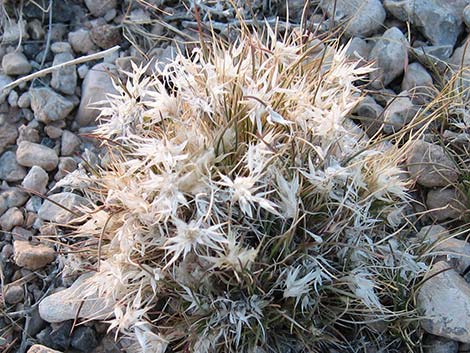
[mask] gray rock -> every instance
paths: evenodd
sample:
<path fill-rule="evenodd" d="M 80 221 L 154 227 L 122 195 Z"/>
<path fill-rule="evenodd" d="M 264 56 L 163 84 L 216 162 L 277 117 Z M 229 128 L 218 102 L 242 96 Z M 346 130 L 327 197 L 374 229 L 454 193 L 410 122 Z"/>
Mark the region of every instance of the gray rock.
<path fill-rule="evenodd" d="M 78 165 L 76 161 L 71 157 L 60 157 L 59 160 L 58 170 L 54 177 L 54 180 L 58 181 L 60 180 L 70 173 L 77 169 Z"/>
<path fill-rule="evenodd" d="M 47 185 L 49 177 L 46 171 L 44 171 L 41 167 L 37 166 L 33 166 L 28 173 L 22 182 L 22 186 L 25 188 L 30 189 L 42 194 L 46 194 L 47 190 Z"/>
<path fill-rule="evenodd" d="M 65 53 L 70 53 L 72 52 L 72 48 L 70 44 L 67 42 L 55 42 L 51 44 L 51 50 L 54 54 Z"/>
<path fill-rule="evenodd" d="M 447 229 L 439 225 L 424 226 L 417 235 L 416 237 L 418 241 L 432 245 L 431 253 L 442 258 L 441 259 L 453 264 L 459 273 L 463 273 L 470 264 L 470 244 L 466 241 L 451 237 Z"/>
<path fill-rule="evenodd" d="M 31 38 L 34 40 L 40 40 L 44 38 L 45 34 L 45 30 L 44 30 L 41 22 L 37 19 L 32 19 L 34 20 L 28 21 L 29 32 L 31 33 Z"/>
<path fill-rule="evenodd" d="M 450 188 L 444 189 L 433 189 L 429 191 L 427 195 L 426 204 L 430 212 L 430 216 L 437 221 L 443 221 L 449 219 L 458 219 L 463 215 L 467 208 L 467 201 L 464 195 L 456 189 Z"/>
<path fill-rule="evenodd" d="M 379 89 L 387 85 L 403 73 L 407 60 L 407 41 L 402 32 L 397 27 L 393 27 L 384 32 L 383 36 L 378 39 L 373 48 L 368 59 L 375 62 L 373 66 L 377 69 L 370 73 L 371 86 L 374 88 Z"/>
<path fill-rule="evenodd" d="M 465 4 L 465 0 L 453 0 L 449 1 L 435 0 L 384 0 L 384 7 L 397 18 L 402 21 L 408 21 L 420 31 L 434 45 L 450 45 L 454 46 L 459 36 L 463 29 L 463 18 L 462 14 Z"/>
<path fill-rule="evenodd" d="M 443 337 L 436 336 L 432 336 L 427 338 L 424 345 L 424 353 L 457 353 L 459 350 L 459 343 L 453 340 L 447 339 Z"/>
<path fill-rule="evenodd" d="M 421 325 L 425 331 L 434 335 L 445 337 L 456 341 L 470 343 L 470 286 L 451 266 L 442 261 L 435 264 L 429 272 L 417 295 L 417 300 L 418 308 L 422 311 L 423 317 L 421 321 Z"/>
<path fill-rule="evenodd" d="M 71 343 L 72 348 L 74 348 L 82 352 L 88 352 L 98 346 L 98 342 L 96 337 L 96 333 L 91 327 L 79 326 L 74 332 Z"/>
<path fill-rule="evenodd" d="M 0 228 L 5 231 L 11 231 L 15 226 L 19 226 L 23 225 L 24 219 L 23 214 L 17 207 L 13 207 L 9 209 L 0 217 Z"/>
<path fill-rule="evenodd" d="M 4 56 L 2 60 L 2 67 L 6 75 L 23 75 L 27 74 L 31 72 L 32 67 L 27 58 L 22 53 L 16 52 L 12 52 L 14 53 L 9 53 Z"/>
<path fill-rule="evenodd" d="M 14 243 L 14 260 L 17 265 L 33 271 L 44 267 L 54 261 L 55 257 L 55 251 L 51 248 L 42 244 L 34 245 L 27 241 L 17 240 Z"/>
<path fill-rule="evenodd" d="M 97 48 L 91 39 L 90 31 L 83 29 L 79 29 L 76 31 L 68 33 L 68 40 L 73 49 L 76 53 L 87 54 Z"/>
<path fill-rule="evenodd" d="M 26 92 L 19 96 L 18 101 L 17 103 L 19 108 L 29 108 L 31 103 L 31 98 L 29 92 Z"/>
<path fill-rule="evenodd" d="M 10 304 L 16 304 L 20 302 L 24 299 L 24 290 L 22 286 L 20 285 L 9 285 L 11 286 L 7 286 L 4 292 L 5 294 L 4 298 L 7 303 Z"/>
<path fill-rule="evenodd" d="M 455 49 L 453 55 L 449 58 L 448 62 L 450 66 L 451 70 L 447 74 L 448 78 L 450 78 L 452 74 L 459 73 L 458 79 L 455 83 L 456 87 L 454 88 L 461 90 L 468 90 L 470 87 L 470 72 L 468 68 L 470 64 L 470 55 L 466 42 L 463 45 Z"/>
<path fill-rule="evenodd" d="M 8 104 L 12 107 L 18 107 L 18 93 L 14 90 L 12 90 L 9 94 L 7 100 Z"/>
<path fill-rule="evenodd" d="M 2 190 L 0 194 L 0 198 L 4 199 L 7 205 L 7 208 L 15 207 L 19 207 L 24 205 L 30 196 L 16 187 L 12 187 Z"/>
<path fill-rule="evenodd" d="M 402 83 L 402 90 L 410 92 L 411 101 L 415 104 L 424 104 L 428 102 L 433 98 L 435 90 L 432 77 L 422 65 L 418 63 L 413 63 L 408 66 L 405 72 L 404 77 Z"/>
<path fill-rule="evenodd" d="M 383 123 L 383 107 L 376 102 L 373 97 L 369 96 L 365 96 L 363 100 L 354 108 L 353 112 L 357 117 L 366 132 L 368 136 L 372 136 L 376 134 L 382 127 Z"/>
<path fill-rule="evenodd" d="M 7 203 L 7 201 L 5 197 L 1 196 L 0 199 L 0 216 L 4 214 L 8 208 Z"/>
<path fill-rule="evenodd" d="M 28 353 L 62 353 L 62 352 L 55 350 L 52 349 L 48 347 L 38 344 L 33 344 L 35 345 L 31 346 L 27 352 Z"/>
<path fill-rule="evenodd" d="M 122 42 L 121 29 L 117 26 L 105 24 L 100 26 L 93 27 L 90 32 L 90 36 L 92 41 L 99 47 L 103 49 L 107 49 L 119 44 Z"/>
<path fill-rule="evenodd" d="M 75 65 L 70 65 L 53 71 L 52 78 L 50 83 L 52 87 L 61 92 L 68 95 L 72 95 L 75 91 L 77 84 L 77 74 Z M 53 65 L 57 65 L 73 60 L 74 58 L 72 54 L 68 52 L 64 52 L 55 55 Z"/>
<path fill-rule="evenodd" d="M 64 130 L 62 135 L 61 144 L 61 155 L 64 156 L 70 156 L 74 154 L 78 149 L 79 145 L 80 147 L 81 142 L 80 138 L 71 132 L 67 130 Z"/>
<path fill-rule="evenodd" d="M 458 174 L 456 170 L 456 165 L 446 153 L 442 147 L 438 145 L 419 140 L 415 142 L 407 158 L 407 165 L 411 178 L 415 179 L 418 184 L 427 187 L 443 187 L 455 182 L 458 180 Z"/>
<path fill-rule="evenodd" d="M 82 96 L 76 117 L 76 121 L 80 127 L 81 126 L 95 125 L 96 121 L 95 121 L 99 114 L 99 111 L 96 107 L 97 102 L 104 102 L 107 98 L 107 94 L 116 94 L 117 92 L 107 71 L 112 73 L 116 73 L 116 68 L 114 65 L 101 63 L 92 67 L 92 68 L 87 74 L 82 84 Z"/>
<path fill-rule="evenodd" d="M 44 220 L 53 222 L 63 224 L 67 223 L 74 219 L 76 216 L 82 214 L 78 208 L 87 204 L 89 202 L 84 198 L 78 195 L 68 192 L 63 192 L 57 194 L 51 195 L 48 200 L 45 201 L 41 207 L 38 213 L 39 217 Z M 60 207 L 56 204 L 60 204 L 67 209 Z M 68 210 L 73 211 L 69 212 Z"/>
<path fill-rule="evenodd" d="M 408 123 L 409 123 L 414 116 L 417 112 L 416 106 L 414 106 L 409 97 L 409 93 L 406 91 L 404 91 L 390 101 L 384 112 L 384 127 L 383 129 L 385 133 L 390 134 L 394 133 L 400 130 Z"/>
<path fill-rule="evenodd" d="M 31 107 L 37 120 L 46 124 L 51 122 L 65 119 L 70 114 L 74 107 L 73 102 L 65 98 L 51 89 L 44 87 L 42 88 L 34 88 L 30 89 L 31 101 Z"/>
<path fill-rule="evenodd" d="M 346 54 L 349 57 L 355 60 L 357 60 L 365 64 L 368 60 L 372 47 L 365 40 L 358 37 L 353 37 L 355 38 L 352 38 L 347 49 Z"/>
<path fill-rule="evenodd" d="M 469 27 L 470 29 L 470 5 L 468 5 L 464 8 L 463 13 L 464 22 L 468 29 Z"/>
<path fill-rule="evenodd" d="M 109 10 L 114 9 L 116 8 L 117 4 L 116 0 L 85 0 L 85 3 L 91 14 L 95 16 L 96 17 L 100 17 L 105 15 Z"/>
<path fill-rule="evenodd" d="M 357 36 L 364 37 L 375 33 L 382 28 L 386 15 L 385 9 L 383 7 L 381 1 L 377 0 L 322 0 L 320 4 L 323 10 L 327 13 L 328 17 L 333 18 L 336 23 L 344 23 L 345 29 L 347 33 L 353 36 Z"/>
<path fill-rule="evenodd" d="M 22 180 L 26 174 L 26 169 L 17 163 L 15 153 L 10 151 L 7 151 L 1 155 L 0 160 L 0 179 L 4 180 L 8 182 L 14 182 Z"/>
<path fill-rule="evenodd" d="M 26 29 L 26 21 L 22 21 L 19 23 L 12 19 L 8 20 L 3 27 L 2 43 L 11 43 L 18 42 L 21 38 L 24 40 L 28 38 L 28 35 Z"/>
<path fill-rule="evenodd" d="M 31 142 L 36 143 L 40 141 L 40 138 L 38 130 L 28 125 L 21 125 L 18 130 L 19 134 L 18 138 L 16 142 L 19 144 L 23 141 L 27 141 Z"/>
<path fill-rule="evenodd" d="M 0 153 L 3 153 L 7 147 L 15 143 L 18 136 L 18 131 L 15 125 L 11 124 L 7 122 L 0 122 Z"/>
<path fill-rule="evenodd" d="M 3 88 L 7 85 L 13 82 L 12 78 L 6 75 L 2 74 L 0 74 L 0 104 L 4 103 L 6 99 L 11 91 L 11 88 L 5 89 Z"/>
<path fill-rule="evenodd" d="M 19 145 L 16 153 L 16 157 L 19 164 L 27 167 L 38 166 L 47 171 L 51 171 L 57 167 L 59 160 L 56 152 L 52 149 L 43 145 L 33 143 L 26 141 L 22 141 Z"/>
<path fill-rule="evenodd" d="M 75 281 L 71 287 L 57 292 L 47 297 L 40 302 L 39 307 L 39 312 L 42 319 L 52 323 L 61 322 L 75 319 L 78 312 L 78 317 L 87 319 L 92 318 L 99 320 L 108 319 L 113 316 L 113 303 L 95 295 L 85 298 L 80 298 L 80 295 L 90 274 L 84 274 Z M 81 304 L 81 299 L 85 299 L 82 306 L 78 309 Z"/>
<path fill-rule="evenodd" d="M 72 321 L 68 321 L 64 322 L 51 325 L 52 331 L 48 334 L 51 342 L 50 346 L 55 349 L 59 349 L 63 351 L 68 351 L 71 342 L 71 338 L 70 333 L 72 329 Z"/>
<path fill-rule="evenodd" d="M 44 131 L 49 138 L 53 139 L 57 139 L 62 136 L 63 132 L 63 130 L 57 127 L 51 125 L 47 125 L 44 129 Z"/>

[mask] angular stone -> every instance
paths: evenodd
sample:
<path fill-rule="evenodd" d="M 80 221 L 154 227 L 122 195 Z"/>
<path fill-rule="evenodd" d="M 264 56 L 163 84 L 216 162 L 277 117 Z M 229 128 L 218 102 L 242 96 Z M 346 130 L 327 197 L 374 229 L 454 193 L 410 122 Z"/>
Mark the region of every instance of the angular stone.
<path fill-rule="evenodd" d="M 7 151 L 1 155 L 0 160 L 0 179 L 4 180 L 8 182 L 14 182 L 21 181 L 25 177 L 26 173 L 26 169 L 17 163 L 15 153 L 11 151 Z"/>
<path fill-rule="evenodd" d="M 17 52 L 13 52 L 5 55 L 2 60 L 2 67 L 5 74 L 10 75 L 25 75 L 31 72 L 32 67 L 27 58 L 21 53 Z"/>
<path fill-rule="evenodd" d="M 470 285 L 448 264 L 442 261 L 435 264 L 427 275 L 418 293 L 417 298 L 418 308 L 422 311 L 423 317 L 421 321 L 421 326 L 429 333 L 461 342 L 470 343 Z"/>
<path fill-rule="evenodd" d="M 19 145 L 16 153 L 16 157 L 19 164 L 27 167 L 38 166 L 47 171 L 51 171 L 57 167 L 59 160 L 58 156 L 54 150 L 46 146 L 26 141 L 22 141 Z"/>
<path fill-rule="evenodd" d="M 27 352 L 28 353 L 63 353 L 61 352 L 42 345 L 36 344 L 32 346 L 31 346 Z"/>
<path fill-rule="evenodd" d="M 420 31 L 425 37 L 431 41 L 433 45 L 450 45 L 454 46 L 460 34 L 463 30 L 463 17 L 462 15 L 465 4 L 465 0 L 452 0 L 448 1 L 436 0 L 384 0 L 384 5 L 387 10 L 397 18 L 402 21 L 408 21 Z"/>
<path fill-rule="evenodd" d="M 23 225 L 24 220 L 23 213 L 16 207 L 15 207 L 8 209 L 0 218 L 0 228 L 5 231 L 11 231 L 15 226 L 19 226 Z"/>
<path fill-rule="evenodd" d="M 458 190 L 451 188 L 444 189 L 430 189 L 427 195 L 426 204 L 430 212 L 430 216 L 437 221 L 443 221 L 449 219 L 457 219 L 461 217 L 467 208 L 467 201 L 464 195 Z"/>
<path fill-rule="evenodd" d="M 37 120 L 46 124 L 51 122 L 65 119 L 70 113 L 73 110 L 74 106 L 73 102 L 56 93 L 50 88 L 42 87 L 44 88 L 34 88 L 30 89 L 31 101 L 31 107 Z"/>
<path fill-rule="evenodd" d="M 74 94 L 77 84 L 77 74 L 75 65 L 70 65 L 53 71 L 52 78 L 50 83 L 53 88 L 65 94 L 71 95 Z M 55 55 L 53 65 L 57 65 L 73 60 L 74 58 L 72 54 L 68 52 L 64 52 Z"/>
<path fill-rule="evenodd" d="M 83 29 L 79 29 L 76 31 L 68 33 L 68 40 L 71 45 L 73 49 L 76 53 L 86 54 L 90 52 L 96 48 L 96 47 L 91 38 L 90 31 Z"/>
<path fill-rule="evenodd" d="M 402 90 L 409 92 L 411 97 L 412 102 L 416 104 L 424 104 L 432 99 L 434 95 L 435 89 L 431 75 L 427 71 L 421 64 L 417 63 L 413 63 L 408 66 L 403 79 L 402 84 Z"/>
<path fill-rule="evenodd" d="M 64 130 L 62 135 L 61 142 L 61 155 L 64 156 L 70 156 L 74 154 L 78 149 L 81 143 L 81 142 L 80 138 L 71 132 L 67 130 Z"/>
<path fill-rule="evenodd" d="M 386 86 L 403 73 L 407 60 L 407 40 L 401 31 L 395 27 L 389 29 L 378 39 L 370 53 L 369 59 L 375 62 L 373 66 L 377 69 L 370 73 L 371 86 L 374 88 L 379 89 Z"/>
<path fill-rule="evenodd" d="M 96 294 L 87 298 L 81 298 L 80 295 L 86 287 L 86 280 L 91 277 L 89 273 L 81 276 L 75 281 L 71 287 L 57 292 L 47 297 L 40 302 L 39 307 L 39 312 L 42 319 L 48 322 L 55 323 L 75 319 L 78 313 L 78 318 L 103 320 L 111 318 L 114 314 L 113 303 L 109 300 L 103 298 L 99 298 Z M 81 299 L 85 299 L 82 304 Z"/>
<path fill-rule="evenodd" d="M 409 123 L 414 116 L 417 112 L 417 108 L 414 106 L 409 97 L 409 93 L 407 91 L 403 91 L 397 96 L 391 100 L 387 106 L 384 111 L 384 132 L 388 134 L 392 134 L 400 130 L 408 123 Z"/>
<path fill-rule="evenodd" d="M 116 73 L 116 68 L 114 65 L 101 63 L 92 67 L 87 74 L 82 84 L 82 94 L 80 103 L 76 117 L 76 121 L 80 127 L 81 126 L 95 125 L 97 121 L 95 121 L 99 114 L 97 107 L 97 102 L 106 102 L 107 98 L 107 94 L 116 94 L 117 92 L 113 85 L 113 83 L 108 72 Z"/>
<path fill-rule="evenodd" d="M 54 261 L 56 255 L 54 249 L 51 248 L 42 244 L 36 245 L 31 244 L 27 241 L 16 240 L 14 243 L 14 260 L 17 265 L 33 271 L 44 267 Z"/>
<path fill-rule="evenodd" d="M 98 17 L 104 16 L 109 10 L 117 8 L 117 4 L 116 0 L 85 0 L 85 4 L 93 16 Z"/>
<path fill-rule="evenodd" d="M 18 131 L 15 125 L 11 124 L 7 122 L 0 122 L 0 153 L 3 153 L 7 147 L 14 144 L 18 136 Z"/>
<path fill-rule="evenodd" d="M 47 185 L 49 178 L 48 173 L 38 166 L 33 166 L 28 173 L 22 182 L 22 186 L 27 189 L 33 190 L 41 194 L 45 194 L 47 191 Z"/>
<path fill-rule="evenodd" d="M 320 5 L 330 18 L 334 19 L 335 23 L 344 23 L 345 31 L 352 36 L 358 36 L 362 37 L 371 35 L 379 31 L 383 26 L 386 15 L 385 9 L 384 9 L 380 0 L 322 0 Z"/>
<path fill-rule="evenodd" d="M 93 28 L 90 33 L 91 40 L 99 47 L 103 49 L 108 49 L 112 47 L 121 43 L 122 41 L 121 31 L 119 27 L 111 25 L 105 24 L 107 25 L 98 26 Z"/>
<path fill-rule="evenodd" d="M 49 200 L 46 200 L 41 207 L 38 213 L 38 215 L 41 219 L 61 224 L 65 224 L 69 222 L 74 219 L 76 215 L 81 214 L 79 207 L 86 205 L 88 203 L 87 199 L 75 194 L 68 192 L 63 192 L 49 196 Z M 67 209 L 64 209 L 56 204 L 60 204 Z M 69 212 L 68 210 L 73 211 Z"/>
<path fill-rule="evenodd" d="M 418 184 L 427 187 L 439 187 L 446 186 L 457 181 L 458 179 L 458 174 L 456 170 L 456 166 L 441 146 L 420 140 L 416 141 L 409 154 L 407 160 L 407 165 L 411 178 L 415 179 Z"/>
<path fill-rule="evenodd" d="M 365 96 L 363 100 L 354 108 L 353 113 L 358 116 L 357 118 L 366 132 L 368 136 L 373 136 L 382 128 L 384 118 L 383 115 L 384 108 L 375 101 L 373 97 L 369 96 Z M 356 119 L 356 115 L 354 118 Z"/>

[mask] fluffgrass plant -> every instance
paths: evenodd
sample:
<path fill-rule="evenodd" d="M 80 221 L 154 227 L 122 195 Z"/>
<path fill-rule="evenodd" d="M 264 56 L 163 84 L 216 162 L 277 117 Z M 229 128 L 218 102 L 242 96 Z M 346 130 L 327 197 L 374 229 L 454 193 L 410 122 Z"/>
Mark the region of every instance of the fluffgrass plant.
<path fill-rule="evenodd" d="M 155 75 L 147 75 L 148 67 L 133 66 L 127 80 L 115 84 L 119 94 L 109 96 L 109 106 L 102 109 L 96 136 L 102 140 L 109 157 L 105 167 L 77 171 L 65 178 L 94 205 L 75 224 L 74 234 L 88 250 L 61 257 L 69 274 L 85 262 L 97 268 L 77 293 L 80 300 L 98 295 L 111 303 L 110 329 L 135 341 L 136 352 L 315 352 L 336 349 L 358 351 L 366 349 L 368 342 L 411 345 L 414 311 L 409 296 L 415 281 L 426 270 L 403 235 L 408 201 L 407 187 L 401 166 L 407 147 L 379 141 L 380 137 L 370 138 L 347 116 L 362 97 L 355 83 L 372 69 L 347 60 L 346 49 L 316 39 L 294 28 L 281 33 L 267 25 L 262 33 L 243 30 L 233 45 L 214 38 L 188 53 L 179 53 L 171 63 L 153 68 Z"/>

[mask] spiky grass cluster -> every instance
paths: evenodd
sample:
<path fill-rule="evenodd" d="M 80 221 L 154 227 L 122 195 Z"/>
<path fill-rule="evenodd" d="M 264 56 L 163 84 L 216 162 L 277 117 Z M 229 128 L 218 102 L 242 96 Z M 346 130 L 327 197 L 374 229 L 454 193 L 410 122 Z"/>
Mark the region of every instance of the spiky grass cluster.
<path fill-rule="evenodd" d="M 365 338 L 384 336 L 376 327 L 391 324 L 399 331 L 397 322 L 403 314 L 410 320 L 409 294 L 417 277 L 425 269 L 399 236 L 407 201 L 406 187 L 399 165 L 403 157 L 403 149 L 371 139 L 346 116 L 362 97 L 353 84 L 370 70 L 346 59 L 345 49 L 336 49 L 295 30 L 286 32 L 282 39 L 268 26 L 265 33 L 252 35 L 242 33 L 237 43 L 229 45 L 214 39 L 185 55 L 179 54 L 173 62 L 148 77 L 147 68 L 134 67 L 127 81 L 116 85 L 120 93 L 110 97 L 110 107 L 102 109 L 102 122 L 96 133 L 110 149 L 108 167 L 69 175 L 94 207 L 79 222 L 75 234 L 86 239 L 90 260 L 99 269 L 88 279 L 80 294 L 84 298 L 98 295 L 109 300 L 114 310 L 110 328 L 135 338 L 141 352 L 311 352 L 334 346 L 351 348 Z M 64 257 L 65 264 L 85 260 L 83 253 Z"/>

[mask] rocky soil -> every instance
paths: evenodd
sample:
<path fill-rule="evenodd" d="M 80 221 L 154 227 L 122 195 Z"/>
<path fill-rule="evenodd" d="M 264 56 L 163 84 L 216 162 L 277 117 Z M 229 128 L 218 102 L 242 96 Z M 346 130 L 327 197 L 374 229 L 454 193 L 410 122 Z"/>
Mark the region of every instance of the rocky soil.
<path fill-rule="evenodd" d="M 76 326 L 77 316 L 86 317 L 87 306 L 63 301 L 63 289 L 73 284 L 75 278 L 61 275 L 61 255 L 66 249 L 58 245 L 63 239 L 64 229 L 48 222 L 65 224 L 87 203 L 84 198 L 63 188 L 68 173 L 86 165 L 106 165 L 106 154 L 88 134 L 96 123 L 98 112 L 93 105 L 115 92 L 112 79 L 130 68 L 131 61 L 138 63 L 169 60 L 179 44 L 197 37 L 197 24 L 193 2 L 156 0 L 138 1 L 95 0 L 28 1 L 4 1 L 0 61 L 0 269 L 1 290 L 0 313 L 0 351 L 40 353 L 67 352 L 120 352 L 126 345 L 125 339 L 115 343 L 113 332 L 109 333 L 105 324 L 92 321 Z M 447 238 L 450 230 L 458 230 L 457 237 L 440 241 L 434 250 L 437 259 L 417 297 L 417 304 L 426 317 L 421 326 L 427 333 L 423 343 L 427 352 L 470 352 L 470 286 L 465 277 L 470 267 L 470 244 L 465 240 L 468 236 L 468 152 L 470 115 L 464 100 L 455 93 L 447 93 L 445 107 L 437 112 L 423 108 L 442 93 L 468 87 L 468 72 L 463 72 L 459 81 L 451 81 L 451 73 L 470 66 L 470 55 L 466 55 L 470 28 L 470 0 L 326 0 L 309 2 L 289 0 L 289 20 L 296 25 L 303 19 L 321 35 L 334 33 L 350 44 L 348 54 L 353 59 L 373 63 L 377 70 L 370 74 L 370 82 L 365 87 L 366 97 L 352 114 L 370 136 L 378 133 L 389 136 L 408 127 L 416 113 L 442 115 L 404 159 L 404 164 L 415 183 L 416 240 L 425 243 Z M 232 8 L 219 2 L 200 3 L 198 10 L 204 25 L 211 18 L 217 31 L 229 35 L 229 27 L 237 25 Z M 254 1 L 239 8 L 248 19 L 279 16 L 282 22 L 286 21 L 286 1 Z M 48 74 L 12 85 L 20 78 L 43 69 L 117 46 L 121 47 L 100 59 L 63 67 Z"/>

